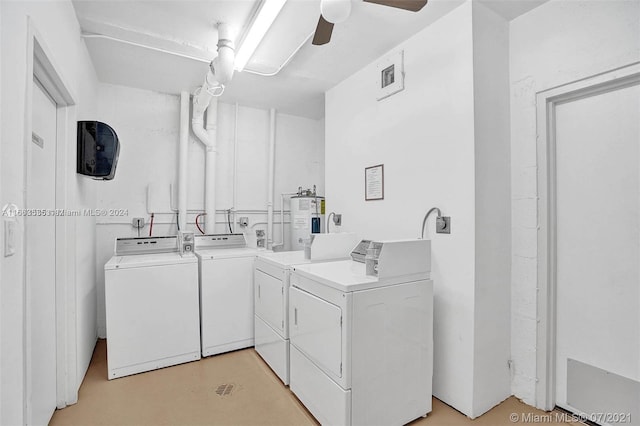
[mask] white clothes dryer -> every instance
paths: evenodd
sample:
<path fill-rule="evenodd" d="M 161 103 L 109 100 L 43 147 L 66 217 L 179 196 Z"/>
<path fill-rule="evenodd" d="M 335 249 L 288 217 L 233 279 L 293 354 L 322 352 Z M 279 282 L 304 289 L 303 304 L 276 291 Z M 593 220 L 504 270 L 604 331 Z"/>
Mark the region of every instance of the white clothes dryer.
<path fill-rule="evenodd" d="M 372 242 L 374 248 L 367 253 L 367 260 L 377 261 L 377 268 L 372 268 L 373 275 L 368 275 L 365 263 L 352 260 L 295 266 L 291 278 L 289 305 L 290 329 L 290 388 L 321 424 L 340 425 L 402 425 L 431 412 L 433 357 L 433 283 L 430 279 L 430 241 L 422 240 Z M 354 255 L 354 259 L 361 259 L 364 251 L 362 246 Z"/>
<path fill-rule="evenodd" d="M 289 385 L 289 322 L 288 307 L 290 278 L 291 269 L 295 265 L 334 261 L 348 259 L 350 253 L 359 241 L 357 235 L 353 233 L 315 234 L 307 257 L 304 251 L 276 252 L 259 254 L 256 259 L 254 273 L 255 323 L 255 348 L 258 353 L 282 381 L 285 385 Z"/>

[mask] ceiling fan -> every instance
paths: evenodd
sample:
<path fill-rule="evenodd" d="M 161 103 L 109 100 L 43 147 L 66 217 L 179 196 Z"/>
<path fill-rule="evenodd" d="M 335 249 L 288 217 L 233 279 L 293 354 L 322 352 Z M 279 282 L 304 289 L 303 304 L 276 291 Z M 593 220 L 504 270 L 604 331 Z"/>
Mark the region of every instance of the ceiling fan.
<path fill-rule="evenodd" d="M 330 41 L 334 25 L 344 21 L 349 17 L 351 10 L 351 0 L 321 0 L 321 15 L 312 42 L 313 45 L 322 45 L 326 44 Z M 427 4 L 427 0 L 363 0 L 364 2 L 377 4 L 397 8 L 414 12 L 418 12 Z"/>

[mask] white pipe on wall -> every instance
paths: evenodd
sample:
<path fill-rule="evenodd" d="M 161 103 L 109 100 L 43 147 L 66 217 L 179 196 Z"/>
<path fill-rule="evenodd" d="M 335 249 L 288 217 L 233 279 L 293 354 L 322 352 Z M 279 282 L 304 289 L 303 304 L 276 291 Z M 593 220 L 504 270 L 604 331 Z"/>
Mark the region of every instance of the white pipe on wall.
<path fill-rule="evenodd" d="M 276 126 L 276 110 L 272 108 L 270 111 L 270 125 L 269 146 L 268 183 L 267 216 L 267 248 L 271 249 L 273 245 L 273 201 L 274 197 L 275 159 L 275 148 Z"/>
<path fill-rule="evenodd" d="M 199 89 L 197 89 L 193 96 L 192 129 L 197 138 L 201 141 L 207 149 L 211 144 L 208 138 L 208 135 L 204 128 L 204 113 L 207 109 L 216 90 L 222 87 L 217 82 L 211 71 L 208 71 L 203 84 Z"/>
<path fill-rule="evenodd" d="M 280 219 L 280 231 L 281 235 L 280 242 L 272 245 L 272 248 L 280 247 L 285 248 L 285 236 L 284 223 L 285 225 L 284 216 L 284 202 L 285 196 L 292 196 L 298 193 L 280 193 L 281 198 Z"/>
<path fill-rule="evenodd" d="M 218 24 L 218 55 L 211 64 L 210 69 L 207 73 L 203 85 L 195 92 L 193 100 L 193 107 L 192 128 L 194 133 L 206 148 L 205 161 L 205 211 L 206 215 L 205 224 L 205 233 L 215 233 L 215 183 L 217 148 L 217 110 L 218 104 L 217 97 L 221 95 L 224 90 L 224 84 L 231 80 L 233 74 L 234 52 L 234 47 L 230 37 L 229 29 L 226 24 Z M 206 130 L 204 126 L 204 114 L 206 110 L 207 117 Z"/>
<path fill-rule="evenodd" d="M 188 92 L 182 90 L 180 97 L 180 128 L 179 151 L 178 184 L 178 202 L 179 228 L 185 232 L 187 223 L 187 206 L 188 166 L 188 149 L 189 127 L 189 106 L 190 96 Z"/>
<path fill-rule="evenodd" d="M 228 83 L 232 79 L 234 71 L 235 55 L 235 48 L 234 43 L 231 37 L 231 31 L 228 25 L 222 23 L 217 24 L 218 36 L 217 49 L 218 55 L 211 63 L 210 67 L 214 73 L 217 81 L 224 85 Z"/>
<path fill-rule="evenodd" d="M 210 178 L 215 184 L 215 155 L 209 152 L 215 148 L 209 138 L 209 133 L 204 127 L 204 113 L 208 108 L 212 98 L 210 91 L 211 87 L 209 83 L 211 72 L 209 71 L 202 87 L 194 93 L 193 104 L 192 131 L 204 146 L 206 151 L 205 158 L 205 184 L 204 188 L 205 196 L 205 211 L 206 215 L 205 222 L 205 232 L 210 233 L 215 225 L 215 210 L 207 209 L 211 205 L 207 205 L 207 201 L 211 202 L 211 198 L 215 197 L 214 187 L 210 186 Z"/>
<path fill-rule="evenodd" d="M 234 226 L 238 223 L 238 219 L 237 198 L 238 174 L 238 124 L 239 106 L 237 102 L 235 103 L 234 120 L 234 129 L 233 152 L 234 165 L 233 168 L 233 196 L 234 222 Z"/>
<path fill-rule="evenodd" d="M 206 131 L 209 142 L 206 147 L 205 166 L 205 211 L 206 215 L 205 222 L 205 233 L 210 234 L 215 233 L 215 195 L 216 197 L 215 185 L 217 153 L 217 126 L 218 98 L 213 98 L 210 102 L 207 111 Z"/>

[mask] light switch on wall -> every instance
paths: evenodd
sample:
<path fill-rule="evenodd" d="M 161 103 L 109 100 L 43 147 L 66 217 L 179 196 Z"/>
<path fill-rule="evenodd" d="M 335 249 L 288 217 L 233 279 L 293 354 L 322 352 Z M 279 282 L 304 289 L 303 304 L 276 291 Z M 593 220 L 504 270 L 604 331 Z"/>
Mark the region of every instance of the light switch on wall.
<path fill-rule="evenodd" d="M 16 251 L 15 243 L 16 239 L 17 225 L 17 220 L 13 219 L 4 218 L 3 223 L 4 221 L 4 256 L 6 257 L 13 256 Z"/>

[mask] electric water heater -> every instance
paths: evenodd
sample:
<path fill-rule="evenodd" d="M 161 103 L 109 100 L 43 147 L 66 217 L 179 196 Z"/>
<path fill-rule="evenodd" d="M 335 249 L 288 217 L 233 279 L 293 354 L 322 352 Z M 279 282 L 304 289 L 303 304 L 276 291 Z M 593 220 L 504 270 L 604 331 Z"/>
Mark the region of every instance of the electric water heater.
<path fill-rule="evenodd" d="M 291 197 L 290 201 L 291 223 L 290 236 L 291 250 L 298 250 L 304 248 L 304 242 L 310 238 L 311 234 L 321 233 L 325 232 L 324 220 L 325 214 L 325 200 L 323 196 L 309 195 L 298 195 Z"/>
<path fill-rule="evenodd" d="M 98 121 L 78 121 L 77 130 L 77 173 L 88 176 L 98 180 L 110 180 L 114 178 L 119 152 L 119 140 L 117 135 L 113 128 L 106 124 Z"/>

